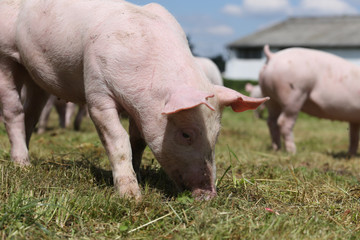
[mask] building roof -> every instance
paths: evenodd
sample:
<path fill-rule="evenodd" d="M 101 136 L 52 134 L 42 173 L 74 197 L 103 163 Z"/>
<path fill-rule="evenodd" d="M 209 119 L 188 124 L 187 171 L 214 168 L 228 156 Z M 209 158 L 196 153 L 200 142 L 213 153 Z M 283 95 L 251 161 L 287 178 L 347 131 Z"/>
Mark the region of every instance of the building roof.
<path fill-rule="evenodd" d="M 263 47 L 266 43 L 273 47 L 286 48 L 296 46 L 318 48 L 324 48 L 328 47 L 335 48 L 349 48 L 360 47 L 360 16 L 338 16 L 334 17 L 322 17 L 290 18 L 284 21 L 244 37 L 227 45 L 228 48 L 240 48 Z"/>

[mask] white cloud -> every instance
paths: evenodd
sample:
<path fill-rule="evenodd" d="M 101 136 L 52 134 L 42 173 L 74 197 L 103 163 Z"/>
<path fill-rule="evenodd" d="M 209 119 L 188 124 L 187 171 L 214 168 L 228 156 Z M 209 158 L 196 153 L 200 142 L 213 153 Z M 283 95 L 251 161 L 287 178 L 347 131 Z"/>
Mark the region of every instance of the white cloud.
<path fill-rule="evenodd" d="M 222 12 L 229 15 L 237 16 L 241 16 L 243 12 L 242 7 L 238 5 L 232 4 L 228 4 L 223 7 Z"/>
<path fill-rule="evenodd" d="M 294 11 L 301 14 L 331 15 L 348 14 L 354 14 L 358 13 L 358 11 L 343 0 L 315 0 L 317 1 L 311 0 L 302 0 L 299 7 L 298 11 Z"/>
<path fill-rule="evenodd" d="M 244 10 L 251 13 L 268 13 L 281 12 L 285 12 L 289 10 L 290 9 L 290 5 L 288 1 L 289 0 L 265 0 L 267 1 L 261 0 L 244 0 L 243 5 Z"/>
<path fill-rule="evenodd" d="M 224 14 L 235 16 L 258 15 L 271 15 L 275 14 L 294 15 L 337 15 L 356 14 L 360 12 L 344 0 L 301 0 L 297 6 L 291 6 L 290 1 L 288 0 L 243 0 L 243 3 L 241 5 L 231 4 L 227 4 L 221 9 Z"/>
<path fill-rule="evenodd" d="M 286 13 L 290 11 L 291 7 L 288 1 L 289 0 L 244 0 L 242 5 L 229 4 L 225 5 L 222 9 L 222 12 L 229 15 L 237 16 L 241 16 L 245 15 L 252 14 L 271 15 L 272 14 L 281 12 Z"/>
<path fill-rule="evenodd" d="M 207 30 L 206 31 L 211 34 L 216 35 L 232 35 L 234 32 L 234 30 L 230 27 L 226 25 L 216 25 L 218 26 L 214 26 L 207 28 Z"/>

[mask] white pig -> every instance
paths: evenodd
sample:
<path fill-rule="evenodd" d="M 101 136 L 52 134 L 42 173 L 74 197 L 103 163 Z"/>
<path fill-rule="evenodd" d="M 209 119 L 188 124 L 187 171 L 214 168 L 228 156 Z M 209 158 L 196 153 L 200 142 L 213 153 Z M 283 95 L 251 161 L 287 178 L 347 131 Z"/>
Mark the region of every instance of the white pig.
<path fill-rule="evenodd" d="M 266 44 L 264 51 L 268 59 L 260 74 L 260 84 L 264 95 L 272 97 L 266 104 L 267 108 L 269 112 L 268 125 L 272 139 L 272 145 L 275 150 L 280 149 L 281 145 L 280 136 L 284 138 L 286 151 L 293 153 L 297 152 L 293 137 L 293 128 L 299 112 L 302 111 L 310 115 L 322 118 L 349 122 L 350 128 L 350 144 L 348 152 L 351 156 L 357 153 L 359 137 L 360 111 L 360 67 L 334 55 L 320 51 L 300 48 L 292 48 L 280 51 L 275 54 L 270 52 L 269 48 Z"/>
<path fill-rule="evenodd" d="M 247 91 L 248 92 L 250 97 L 259 98 L 263 97 L 262 92 L 260 86 L 261 85 L 254 85 L 250 83 L 247 83 L 245 86 L 245 91 Z M 258 118 L 263 118 L 263 114 L 265 110 L 265 105 L 263 104 L 261 104 L 254 112 L 255 117 Z"/>
<path fill-rule="evenodd" d="M 200 65 L 200 66 L 203 70 L 205 74 L 208 78 L 210 82 L 216 85 L 217 85 L 223 86 L 223 80 L 219 69 L 216 65 L 211 59 L 203 57 L 195 57 L 196 63 Z"/>
<path fill-rule="evenodd" d="M 211 84 L 192 56 L 184 32 L 174 18 L 163 8 L 157 4 L 138 6 L 123 1 L 81 0 L 76 1 L 70 0 L 5 0 L 0 2 L 0 15 L 3 19 L 0 23 L 0 98 L 7 131 L 11 142 L 11 158 L 15 163 L 26 165 L 30 163 L 28 155 L 28 143 L 34 127 L 50 93 L 64 100 L 82 104 L 87 103 L 90 116 L 95 125 L 111 164 L 115 188 L 121 196 L 141 197 L 141 193 L 134 170 L 139 171 L 143 150 L 147 144 L 165 171 L 175 182 L 180 189 L 189 189 L 196 198 L 207 199 L 216 195 L 214 149 L 220 127 L 221 111 L 226 106 L 230 106 L 237 112 L 255 108 L 268 98 L 254 99 L 227 88 Z M 127 112 L 130 119 L 130 137 L 119 121 L 120 112 Z M 28 92 L 24 108 L 19 99 L 19 89 L 24 81 Z"/>

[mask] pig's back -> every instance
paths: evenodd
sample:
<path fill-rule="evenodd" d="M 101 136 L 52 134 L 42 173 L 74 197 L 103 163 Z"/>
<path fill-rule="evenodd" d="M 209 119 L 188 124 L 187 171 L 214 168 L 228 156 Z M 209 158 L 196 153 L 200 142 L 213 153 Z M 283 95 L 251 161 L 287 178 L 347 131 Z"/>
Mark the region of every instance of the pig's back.
<path fill-rule="evenodd" d="M 102 7 L 98 0 L 91 1 L 87 0 L 71 1 L 70 0 L 52 1 L 28 0 L 23 2 L 23 6 L 19 14 L 17 28 L 16 39 L 22 63 L 28 70 L 37 84 L 49 92 L 59 97 L 68 101 L 83 103 L 85 102 L 84 71 L 85 50 L 91 42 L 95 42 L 98 36 L 91 33 L 101 26 L 102 17 L 100 17 L 105 6 L 113 4 L 110 0 Z"/>
<path fill-rule="evenodd" d="M 308 100 L 305 103 L 302 110 L 305 112 L 318 117 L 336 120 L 355 122 L 360 122 L 360 68 L 354 64 L 340 57 L 324 52 L 313 50 L 309 51 L 310 65 L 309 67 L 314 75 L 314 83 L 309 94 Z"/>
<path fill-rule="evenodd" d="M 142 23 L 134 24 L 142 19 L 151 19 L 157 16 L 144 8 L 122 1 L 78 0 L 79 1 L 67 0 L 58 1 L 54 0 L 43 1 L 37 0 L 26 0 L 23 4 L 19 17 L 17 29 L 17 43 L 21 57 L 21 61 L 30 72 L 37 84 L 51 93 L 72 102 L 85 102 L 84 71 L 84 66 L 91 64 L 91 68 L 96 71 L 95 66 L 97 62 L 96 58 L 108 60 L 113 57 L 117 62 L 120 57 L 129 57 L 129 61 L 138 54 L 145 55 L 140 50 L 144 48 L 145 40 L 141 36 L 147 29 L 145 23 L 142 29 L 131 29 L 133 25 L 142 26 Z M 97 45 L 97 50 L 93 46 Z"/>

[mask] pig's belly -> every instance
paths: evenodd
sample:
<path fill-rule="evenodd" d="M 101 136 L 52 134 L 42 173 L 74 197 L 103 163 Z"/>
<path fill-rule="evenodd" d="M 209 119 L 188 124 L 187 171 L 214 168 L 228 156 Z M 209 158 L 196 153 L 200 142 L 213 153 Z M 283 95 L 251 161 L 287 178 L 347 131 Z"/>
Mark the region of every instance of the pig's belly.
<path fill-rule="evenodd" d="M 34 81 L 42 88 L 48 92 L 64 100 L 79 103 L 85 103 L 83 64 L 83 51 L 80 40 L 75 39 L 73 44 L 65 45 L 64 44 L 66 36 L 55 38 L 46 37 L 38 39 L 39 32 L 28 32 L 27 29 L 28 25 L 24 24 L 19 24 L 20 29 L 17 36 L 17 43 L 20 59 L 19 60 L 28 71 Z M 45 27 L 44 31 L 48 29 Z"/>
<path fill-rule="evenodd" d="M 308 114 L 316 117 L 328 119 L 332 120 L 336 120 L 356 123 L 360 123 L 360 101 L 358 106 L 349 106 L 341 103 L 337 104 L 328 104 L 320 102 L 313 101 L 312 99 L 308 99 L 304 104 L 301 110 L 302 111 Z"/>
<path fill-rule="evenodd" d="M 37 85 L 38 85 L 46 91 L 56 96 L 61 99 L 77 103 L 85 103 L 84 79 L 83 74 L 82 66 L 78 65 L 77 67 L 75 64 L 71 67 L 71 63 L 67 63 L 69 66 L 63 67 L 67 64 L 56 65 L 44 64 L 44 62 L 30 61 L 32 63 L 24 66 L 29 70 L 30 74 Z"/>

